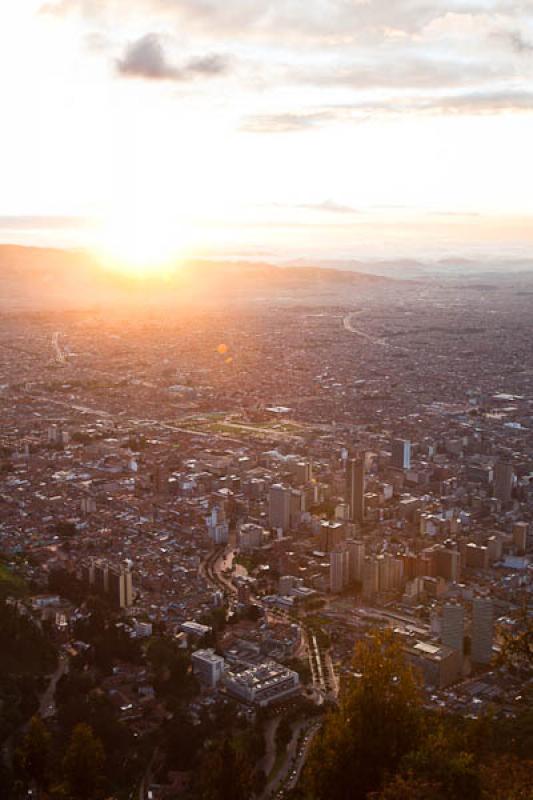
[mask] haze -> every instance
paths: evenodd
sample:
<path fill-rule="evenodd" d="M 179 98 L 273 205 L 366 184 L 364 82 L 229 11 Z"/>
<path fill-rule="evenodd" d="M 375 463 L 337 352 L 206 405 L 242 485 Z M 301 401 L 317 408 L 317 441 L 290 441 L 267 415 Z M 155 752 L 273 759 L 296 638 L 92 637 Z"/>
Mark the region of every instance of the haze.
<path fill-rule="evenodd" d="M 533 11 L 530 3 L 492 0 L 370 2 L 270 2 L 167 0 L 68 0 L 23 0 L 0 8 L 0 67 L 3 109 L 1 160 L 0 240 L 19 244 L 88 247 L 134 271 L 177 257 L 212 254 L 281 257 L 373 258 L 407 256 L 523 257 L 528 254 L 533 234 L 533 161 L 529 153 L 533 136 Z"/>

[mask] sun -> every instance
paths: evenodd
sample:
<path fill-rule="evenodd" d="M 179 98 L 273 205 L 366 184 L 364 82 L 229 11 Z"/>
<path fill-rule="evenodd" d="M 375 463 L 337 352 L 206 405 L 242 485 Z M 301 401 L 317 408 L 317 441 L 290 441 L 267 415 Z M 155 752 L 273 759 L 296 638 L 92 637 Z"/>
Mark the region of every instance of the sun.
<path fill-rule="evenodd" d="M 174 221 L 157 214 L 144 213 L 106 219 L 100 226 L 92 249 L 100 262 L 108 269 L 136 278 L 161 277 L 172 272 L 178 262 L 186 256 L 188 245 L 186 232 Z"/>

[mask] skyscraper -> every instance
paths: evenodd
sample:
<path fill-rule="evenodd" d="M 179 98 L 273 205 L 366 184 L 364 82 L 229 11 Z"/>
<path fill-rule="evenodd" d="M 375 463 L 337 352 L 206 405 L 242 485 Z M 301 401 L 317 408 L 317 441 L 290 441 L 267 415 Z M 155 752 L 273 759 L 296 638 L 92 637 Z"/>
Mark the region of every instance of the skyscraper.
<path fill-rule="evenodd" d="M 346 585 L 348 573 L 348 553 L 346 549 L 342 548 L 337 548 L 330 553 L 330 589 L 332 593 L 342 591 Z"/>
<path fill-rule="evenodd" d="M 363 577 L 363 570 L 365 555 L 365 547 L 364 542 L 355 540 L 348 540 L 346 544 L 347 546 L 349 562 L 349 578 L 350 582 L 357 581 L 362 581 Z"/>
<path fill-rule="evenodd" d="M 121 608 L 126 608 L 131 606 L 133 602 L 132 573 L 130 567 L 126 566 L 119 569 L 110 568 L 108 572 L 109 595 L 112 601 Z"/>
<path fill-rule="evenodd" d="M 347 471 L 346 475 L 347 483 L 347 498 L 350 508 L 350 517 L 353 522 L 363 523 L 365 515 L 365 500 L 364 496 L 365 486 L 365 459 L 364 455 L 357 459 L 350 459 L 347 464 Z"/>
<path fill-rule="evenodd" d="M 209 517 L 207 519 L 208 534 L 211 540 L 217 545 L 227 543 L 229 536 L 229 525 L 223 508 L 218 506 L 214 506 Z"/>
<path fill-rule="evenodd" d="M 410 441 L 401 439 L 395 439 L 392 443 L 392 466 L 399 469 L 410 469 L 410 465 L 411 445 Z"/>
<path fill-rule="evenodd" d="M 512 464 L 507 462 L 499 462 L 495 465 L 494 478 L 494 496 L 505 504 L 509 503 L 511 499 L 512 488 L 513 484 L 513 477 L 514 473 Z"/>
<path fill-rule="evenodd" d="M 284 532 L 289 529 L 290 525 L 291 499 L 291 489 L 279 484 L 275 484 L 270 487 L 269 504 L 269 514 L 270 524 L 272 528 L 281 528 Z"/>
<path fill-rule="evenodd" d="M 472 607 L 471 652 L 472 662 L 480 664 L 489 664 L 492 658 L 493 632 L 493 604 L 491 599 L 487 597 L 478 597 L 473 600 Z"/>
<path fill-rule="evenodd" d="M 443 606 L 441 624 L 441 643 L 453 649 L 458 651 L 462 654 L 463 650 L 464 630 L 464 610 L 463 605 L 448 603 Z"/>

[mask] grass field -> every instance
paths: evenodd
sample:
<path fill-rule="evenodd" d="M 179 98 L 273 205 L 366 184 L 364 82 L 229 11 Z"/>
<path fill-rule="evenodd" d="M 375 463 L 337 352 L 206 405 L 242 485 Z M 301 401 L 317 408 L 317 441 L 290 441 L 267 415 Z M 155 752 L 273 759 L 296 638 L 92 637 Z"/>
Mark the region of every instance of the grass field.
<path fill-rule="evenodd" d="M 0 562 L 0 600 L 10 595 L 19 597 L 25 594 L 27 590 L 26 584 L 24 580 L 12 572 L 5 564 Z"/>

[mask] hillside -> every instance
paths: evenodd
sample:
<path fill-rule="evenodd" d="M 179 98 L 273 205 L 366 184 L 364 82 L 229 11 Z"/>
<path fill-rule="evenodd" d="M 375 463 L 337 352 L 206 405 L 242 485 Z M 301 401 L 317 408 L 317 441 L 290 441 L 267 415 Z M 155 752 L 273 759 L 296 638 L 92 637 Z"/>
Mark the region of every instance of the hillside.
<path fill-rule="evenodd" d="M 173 266 L 166 275 L 143 278 L 131 277 L 105 269 L 90 255 L 84 252 L 5 245 L 0 246 L 0 301 L 2 309 L 78 308 L 93 304 L 104 305 L 135 304 L 139 302 L 169 306 L 183 302 L 198 302 L 213 303 L 222 300 L 255 300 L 293 297 L 295 292 L 298 299 L 329 296 L 333 299 L 350 291 L 390 282 L 384 278 L 357 272 L 318 267 L 281 267 L 270 264 L 241 261 L 217 261 L 195 260 Z"/>

